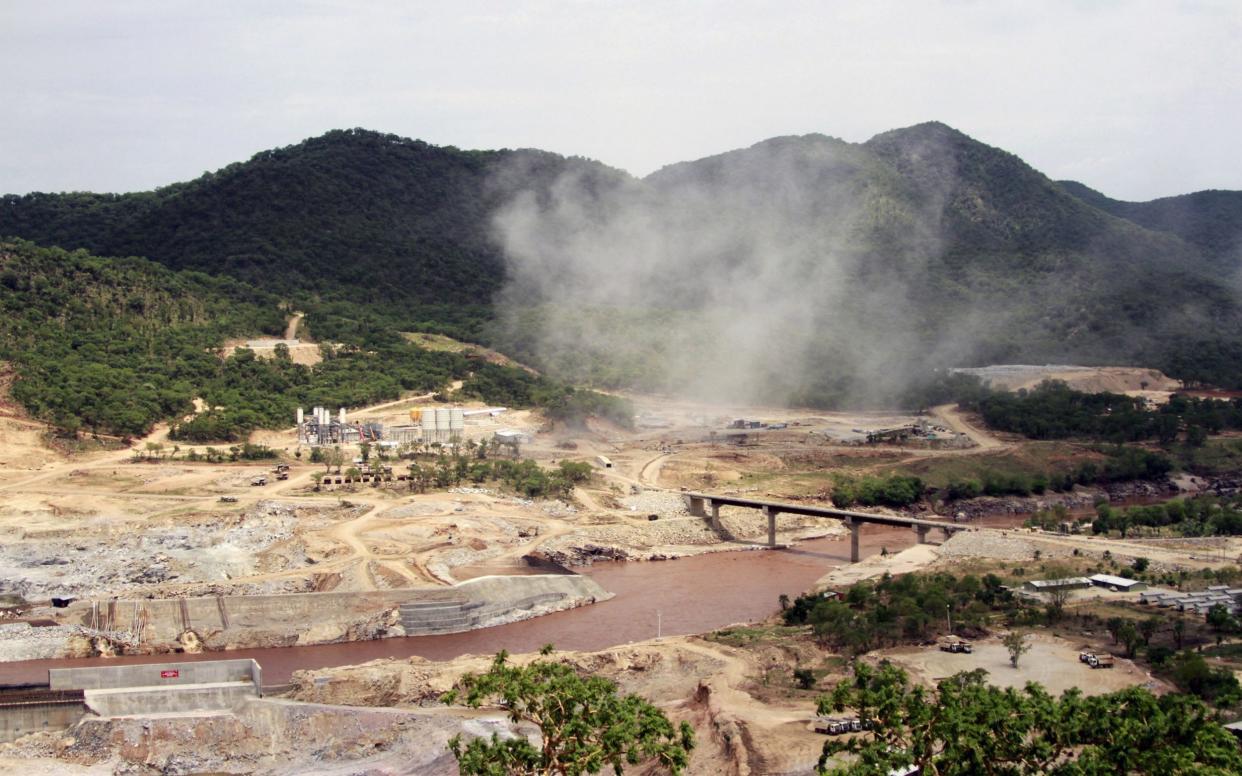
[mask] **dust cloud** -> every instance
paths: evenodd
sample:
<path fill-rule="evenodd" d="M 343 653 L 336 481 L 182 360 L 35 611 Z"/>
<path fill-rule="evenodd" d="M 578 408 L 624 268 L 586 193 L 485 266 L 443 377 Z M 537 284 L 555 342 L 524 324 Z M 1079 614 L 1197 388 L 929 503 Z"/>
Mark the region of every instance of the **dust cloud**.
<path fill-rule="evenodd" d="M 921 302 L 929 261 L 941 254 L 940 221 L 953 173 L 951 155 L 931 146 L 914 150 L 941 172 L 913 196 L 898 174 L 858 145 L 816 135 L 768 140 L 748 149 L 668 167 L 640 180 L 599 166 L 577 164 L 545 186 L 520 191 L 497 211 L 493 228 L 508 262 L 508 283 L 497 300 L 504 346 L 559 376 L 607 387 L 634 387 L 692 398 L 764 403 L 879 405 L 891 401 L 929 363 L 961 357 L 962 345 L 934 339 Z"/>

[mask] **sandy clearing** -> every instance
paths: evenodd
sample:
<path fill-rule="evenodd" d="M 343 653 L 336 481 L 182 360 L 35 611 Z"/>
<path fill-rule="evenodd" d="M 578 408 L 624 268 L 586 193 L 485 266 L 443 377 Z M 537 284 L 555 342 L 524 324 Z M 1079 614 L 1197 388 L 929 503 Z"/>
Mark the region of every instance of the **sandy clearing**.
<path fill-rule="evenodd" d="M 906 647 L 874 653 L 876 657 L 887 658 L 906 667 L 925 681 L 935 682 L 957 673 L 981 668 L 987 671 L 989 683 L 1002 687 L 1022 688 L 1027 682 L 1038 682 L 1055 695 L 1076 687 L 1089 695 L 1102 694 L 1132 686 L 1146 684 L 1164 690 L 1164 685 L 1139 668 L 1131 661 L 1118 658 L 1113 669 L 1093 669 L 1079 660 L 1078 646 L 1065 640 L 1041 634 L 1029 636 L 1030 651 L 1021 657 L 1017 669 L 1010 665 L 1008 652 L 997 637 L 975 642 L 973 655 L 943 652 L 936 647 Z"/>

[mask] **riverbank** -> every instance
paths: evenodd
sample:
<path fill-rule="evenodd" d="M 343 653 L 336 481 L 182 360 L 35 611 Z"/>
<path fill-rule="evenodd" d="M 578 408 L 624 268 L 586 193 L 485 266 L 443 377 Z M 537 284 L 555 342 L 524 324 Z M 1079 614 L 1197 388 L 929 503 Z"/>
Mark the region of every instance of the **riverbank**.
<path fill-rule="evenodd" d="M 463 631 L 507 624 L 610 599 L 611 595 L 590 578 L 571 574 L 478 577 L 447 588 L 257 596 L 228 596 L 168 599 L 115 600 L 103 605 L 84 601 L 62 612 L 59 626 L 33 627 L 23 623 L 7 624 L 0 635 L 0 657 L 9 661 L 100 656 L 235 652 L 239 650 L 330 644 Z"/>
<path fill-rule="evenodd" d="M 690 635 L 738 623 L 761 621 L 778 609 L 780 594 L 794 597 L 808 589 L 831 568 L 849 565 L 850 544 L 839 537 L 825 537 L 771 550 L 706 553 L 677 560 L 639 563 L 601 562 L 583 570 L 583 574 L 613 596 L 610 600 L 504 625 L 455 634 L 409 637 L 347 643 L 232 650 L 228 658 L 256 658 L 263 666 L 266 683 L 286 684 L 295 670 L 345 665 L 381 658 L 423 657 L 443 661 L 467 654 L 493 654 L 503 649 L 512 653 L 533 652 L 549 642 L 562 649 L 597 650 L 663 635 Z M 0 683 L 45 682 L 48 668 L 219 658 L 219 653 L 161 655 L 135 655 L 0 663 Z M 861 548 L 864 556 L 877 555 L 884 547 L 893 553 L 914 543 L 913 531 L 870 526 L 863 530 Z"/>

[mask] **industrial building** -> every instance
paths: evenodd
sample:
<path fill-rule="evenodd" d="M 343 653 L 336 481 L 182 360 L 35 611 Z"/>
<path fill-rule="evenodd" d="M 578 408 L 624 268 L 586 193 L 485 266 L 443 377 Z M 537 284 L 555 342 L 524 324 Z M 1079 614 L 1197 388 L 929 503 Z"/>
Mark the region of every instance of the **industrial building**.
<path fill-rule="evenodd" d="M 1085 577 L 1068 577 L 1059 579 L 1045 580 L 1031 580 L 1024 583 L 1023 588 L 1032 592 L 1048 592 L 1055 589 L 1068 590 L 1084 589 L 1091 586 L 1091 581 Z"/>
<path fill-rule="evenodd" d="M 1158 591 L 1152 590 L 1141 592 L 1139 603 L 1166 608 L 1171 608 L 1179 611 L 1205 615 L 1215 606 L 1220 605 L 1232 614 L 1236 615 L 1242 613 L 1242 608 L 1239 604 L 1239 598 L 1242 598 L 1242 588 L 1232 588 L 1223 585 L 1210 587 L 1206 590 L 1193 593 L 1178 591 Z"/>
<path fill-rule="evenodd" d="M 314 407 L 308 415 L 300 406 L 296 414 L 298 441 L 312 446 L 355 443 L 428 444 L 432 443 L 449 444 L 461 441 L 465 435 L 467 417 L 479 415 L 494 417 L 507 410 L 503 408 L 490 408 L 478 410 L 466 410 L 460 407 L 439 407 L 410 410 L 410 424 L 386 427 L 376 421 L 348 422 L 345 408 L 340 408 L 335 417 L 328 408 Z"/>
<path fill-rule="evenodd" d="M 1089 578 L 1090 582 L 1096 586 L 1103 587 L 1116 592 L 1137 592 L 1147 589 L 1147 584 L 1140 581 L 1107 574 L 1096 574 Z"/>

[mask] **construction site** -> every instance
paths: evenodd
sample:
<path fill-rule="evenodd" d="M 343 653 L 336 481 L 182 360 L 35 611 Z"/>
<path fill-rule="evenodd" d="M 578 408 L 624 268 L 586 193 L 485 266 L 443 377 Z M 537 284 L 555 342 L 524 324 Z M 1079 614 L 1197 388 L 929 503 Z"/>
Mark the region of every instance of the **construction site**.
<path fill-rule="evenodd" d="M 771 617 L 779 597 L 928 568 L 960 568 L 961 564 L 1146 557 L 1169 568 L 1216 569 L 1233 564 L 1242 546 L 1219 547 L 1214 555 L 1189 547 L 1020 531 L 1021 513 L 960 524 L 949 514 L 868 509 L 877 524 L 859 525 L 823 512 L 832 475 L 894 466 L 952 466 L 1015 455 L 1025 443 L 990 433 L 951 406 L 925 414 L 818 412 L 775 407 L 727 407 L 635 395 L 635 429 L 592 420 L 581 428 L 553 424 L 537 412 L 467 403 L 433 406 L 424 395 L 368 408 L 303 408 L 285 430 L 256 432 L 249 441 L 275 451 L 276 460 L 205 463 L 166 443 L 164 428 L 129 446 L 67 453 L 47 445 L 30 420 L 1 417 L 0 577 L 6 604 L 0 615 L 0 682 L 9 740 L 42 729 L 0 752 L 0 764 L 73 761 L 85 773 L 110 773 L 133 755 L 157 770 L 186 757 L 196 772 L 239 770 L 239 757 L 273 772 L 298 772 L 310 762 L 290 736 L 329 726 L 339 762 L 420 762 L 427 772 L 453 772 L 442 741 L 459 730 L 486 731 L 504 724 L 500 715 L 424 709 L 453 678 L 501 649 L 523 654 L 553 642 L 573 661 L 653 699 L 700 728 L 705 742 L 692 773 L 803 771 L 813 766 L 820 744 L 810 695 L 774 693 L 763 678 L 791 660 L 824 661 L 812 643 L 775 640 L 743 645 L 710 634 Z M 530 499 L 492 482 L 459 482 L 417 493 L 406 473 L 449 452 L 532 461 L 549 471 L 565 461 L 589 464 L 591 474 L 563 499 Z M 985 639 L 969 655 L 894 651 L 890 657 L 929 679 L 966 664 L 994 671 L 1004 649 Z M 55 682 L 49 671 L 149 666 L 113 694 Z M 1031 677 L 1053 682 L 1076 661 L 1081 645 L 1054 638 L 1028 656 Z M 248 677 L 221 676 L 227 687 L 199 689 L 188 667 L 235 658 L 256 663 Z M 142 735 L 141 756 L 108 743 L 136 735 L 135 719 L 159 726 L 159 736 Z M 1110 687 L 1151 681 L 1121 663 L 1109 676 Z M 227 734 L 240 742 L 227 756 L 209 744 Z M 713 732 L 727 728 L 744 737 L 745 745 L 728 744 Z M 275 738 L 283 743 L 259 753 L 259 741 Z M 373 741 L 384 741 L 383 753 L 364 753 Z"/>

